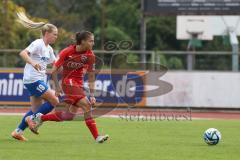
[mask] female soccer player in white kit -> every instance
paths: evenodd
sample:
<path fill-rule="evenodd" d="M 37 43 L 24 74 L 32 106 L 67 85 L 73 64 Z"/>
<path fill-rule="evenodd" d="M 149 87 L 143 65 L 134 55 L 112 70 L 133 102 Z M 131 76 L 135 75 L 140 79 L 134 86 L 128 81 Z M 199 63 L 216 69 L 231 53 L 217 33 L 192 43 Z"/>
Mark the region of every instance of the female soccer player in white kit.
<path fill-rule="evenodd" d="M 55 92 L 53 90 L 49 89 L 46 83 L 47 76 L 46 73 L 46 69 L 48 64 L 54 63 L 55 59 L 56 59 L 52 48 L 49 44 L 53 44 L 57 39 L 58 31 L 57 27 L 52 24 L 40 22 L 36 23 L 28 19 L 23 12 L 17 13 L 19 20 L 21 24 L 28 28 L 37 29 L 41 29 L 42 38 L 36 40 L 31 43 L 27 48 L 20 52 L 20 55 L 26 63 L 24 70 L 23 82 L 25 86 L 29 92 L 30 96 L 31 108 L 24 116 L 21 122 L 17 128 L 11 133 L 11 136 L 16 139 L 22 141 L 27 141 L 27 139 L 23 136 L 23 132 L 28 126 L 25 118 L 36 113 L 48 114 L 59 102 L 58 98 L 55 96 Z M 37 130 L 34 134 L 38 134 Z M 43 103 L 43 101 L 44 100 L 47 102 Z"/>

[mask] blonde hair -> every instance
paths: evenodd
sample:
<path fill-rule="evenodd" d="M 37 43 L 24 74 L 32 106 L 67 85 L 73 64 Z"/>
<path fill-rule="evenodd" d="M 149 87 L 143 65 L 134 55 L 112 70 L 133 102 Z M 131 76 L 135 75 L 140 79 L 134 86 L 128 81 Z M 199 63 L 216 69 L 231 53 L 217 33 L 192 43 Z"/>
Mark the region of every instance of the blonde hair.
<path fill-rule="evenodd" d="M 18 22 L 22 24 L 24 27 L 32 29 L 41 29 L 42 35 L 45 35 L 46 32 L 51 32 L 55 29 L 56 29 L 58 28 L 54 25 L 49 23 L 41 22 L 34 22 L 27 17 L 24 12 L 17 12 L 18 20 Z"/>

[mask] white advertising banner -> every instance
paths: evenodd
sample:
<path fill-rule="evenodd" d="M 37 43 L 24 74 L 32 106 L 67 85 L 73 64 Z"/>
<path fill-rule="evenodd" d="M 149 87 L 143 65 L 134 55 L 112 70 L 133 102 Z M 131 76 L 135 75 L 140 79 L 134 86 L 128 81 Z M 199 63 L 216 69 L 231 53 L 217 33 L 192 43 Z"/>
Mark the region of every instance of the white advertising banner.
<path fill-rule="evenodd" d="M 240 108 L 240 73 L 228 72 L 168 72 L 161 77 L 160 76 L 160 80 L 170 83 L 172 86 L 172 90 L 166 94 L 160 95 L 150 96 L 146 96 L 146 106 L 157 107 L 196 107 L 219 108 Z M 151 80 L 151 74 L 148 78 L 147 82 Z M 164 86 L 160 86 L 160 88 L 164 88 Z"/>

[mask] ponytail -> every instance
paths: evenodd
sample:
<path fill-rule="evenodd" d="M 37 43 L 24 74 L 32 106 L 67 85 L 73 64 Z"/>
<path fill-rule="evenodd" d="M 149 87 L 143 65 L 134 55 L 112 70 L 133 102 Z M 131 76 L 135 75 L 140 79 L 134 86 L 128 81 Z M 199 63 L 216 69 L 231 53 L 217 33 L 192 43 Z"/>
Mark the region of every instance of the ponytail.
<path fill-rule="evenodd" d="M 49 23 L 41 22 L 34 22 L 27 17 L 24 12 L 17 12 L 18 20 L 18 22 L 22 24 L 25 27 L 31 29 L 41 29 L 42 35 L 45 35 L 46 32 L 52 32 L 53 29 L 58 28 L 54 25 Z"/>

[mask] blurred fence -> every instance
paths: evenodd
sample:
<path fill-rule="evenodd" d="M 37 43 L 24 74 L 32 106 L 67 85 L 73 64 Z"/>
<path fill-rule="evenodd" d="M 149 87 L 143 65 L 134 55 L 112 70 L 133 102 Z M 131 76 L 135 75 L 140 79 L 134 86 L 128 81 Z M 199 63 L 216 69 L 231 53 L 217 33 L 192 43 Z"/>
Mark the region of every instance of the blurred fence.
<path fill-rule="evenodd" d="M 192 66 L 192 70 L 200 70 L 223 71 L 232 71 L 232 54 L 229 50 L 229 52 L 214 51 L 216 52 L 208 51 L 200 52 L 196 51 L 192 52 L 186 51 L 147 51 L 121 50 L 111 51 L 99 50 L 95 50 L 95 55 L 100 58 L 102 63 L 101 67 L 104 69 L 114 68 L 123 69 L 143 69 L 154 68 L 153 62 L 154 63 L 162 64 L 171 70 L 187 70 L 190 68 L 187 66 Z M 15 68 L 24 67 L 25 63 L 19 56 L 20 49 L 0 49 L 0 68 Z M 140 62 L 142 53 L 146 56 L 146 62 L 150 65 L 136 65 L 136 63 Z M 192 59 L 190 60 L 188 59 L 191 54 Z"/>

